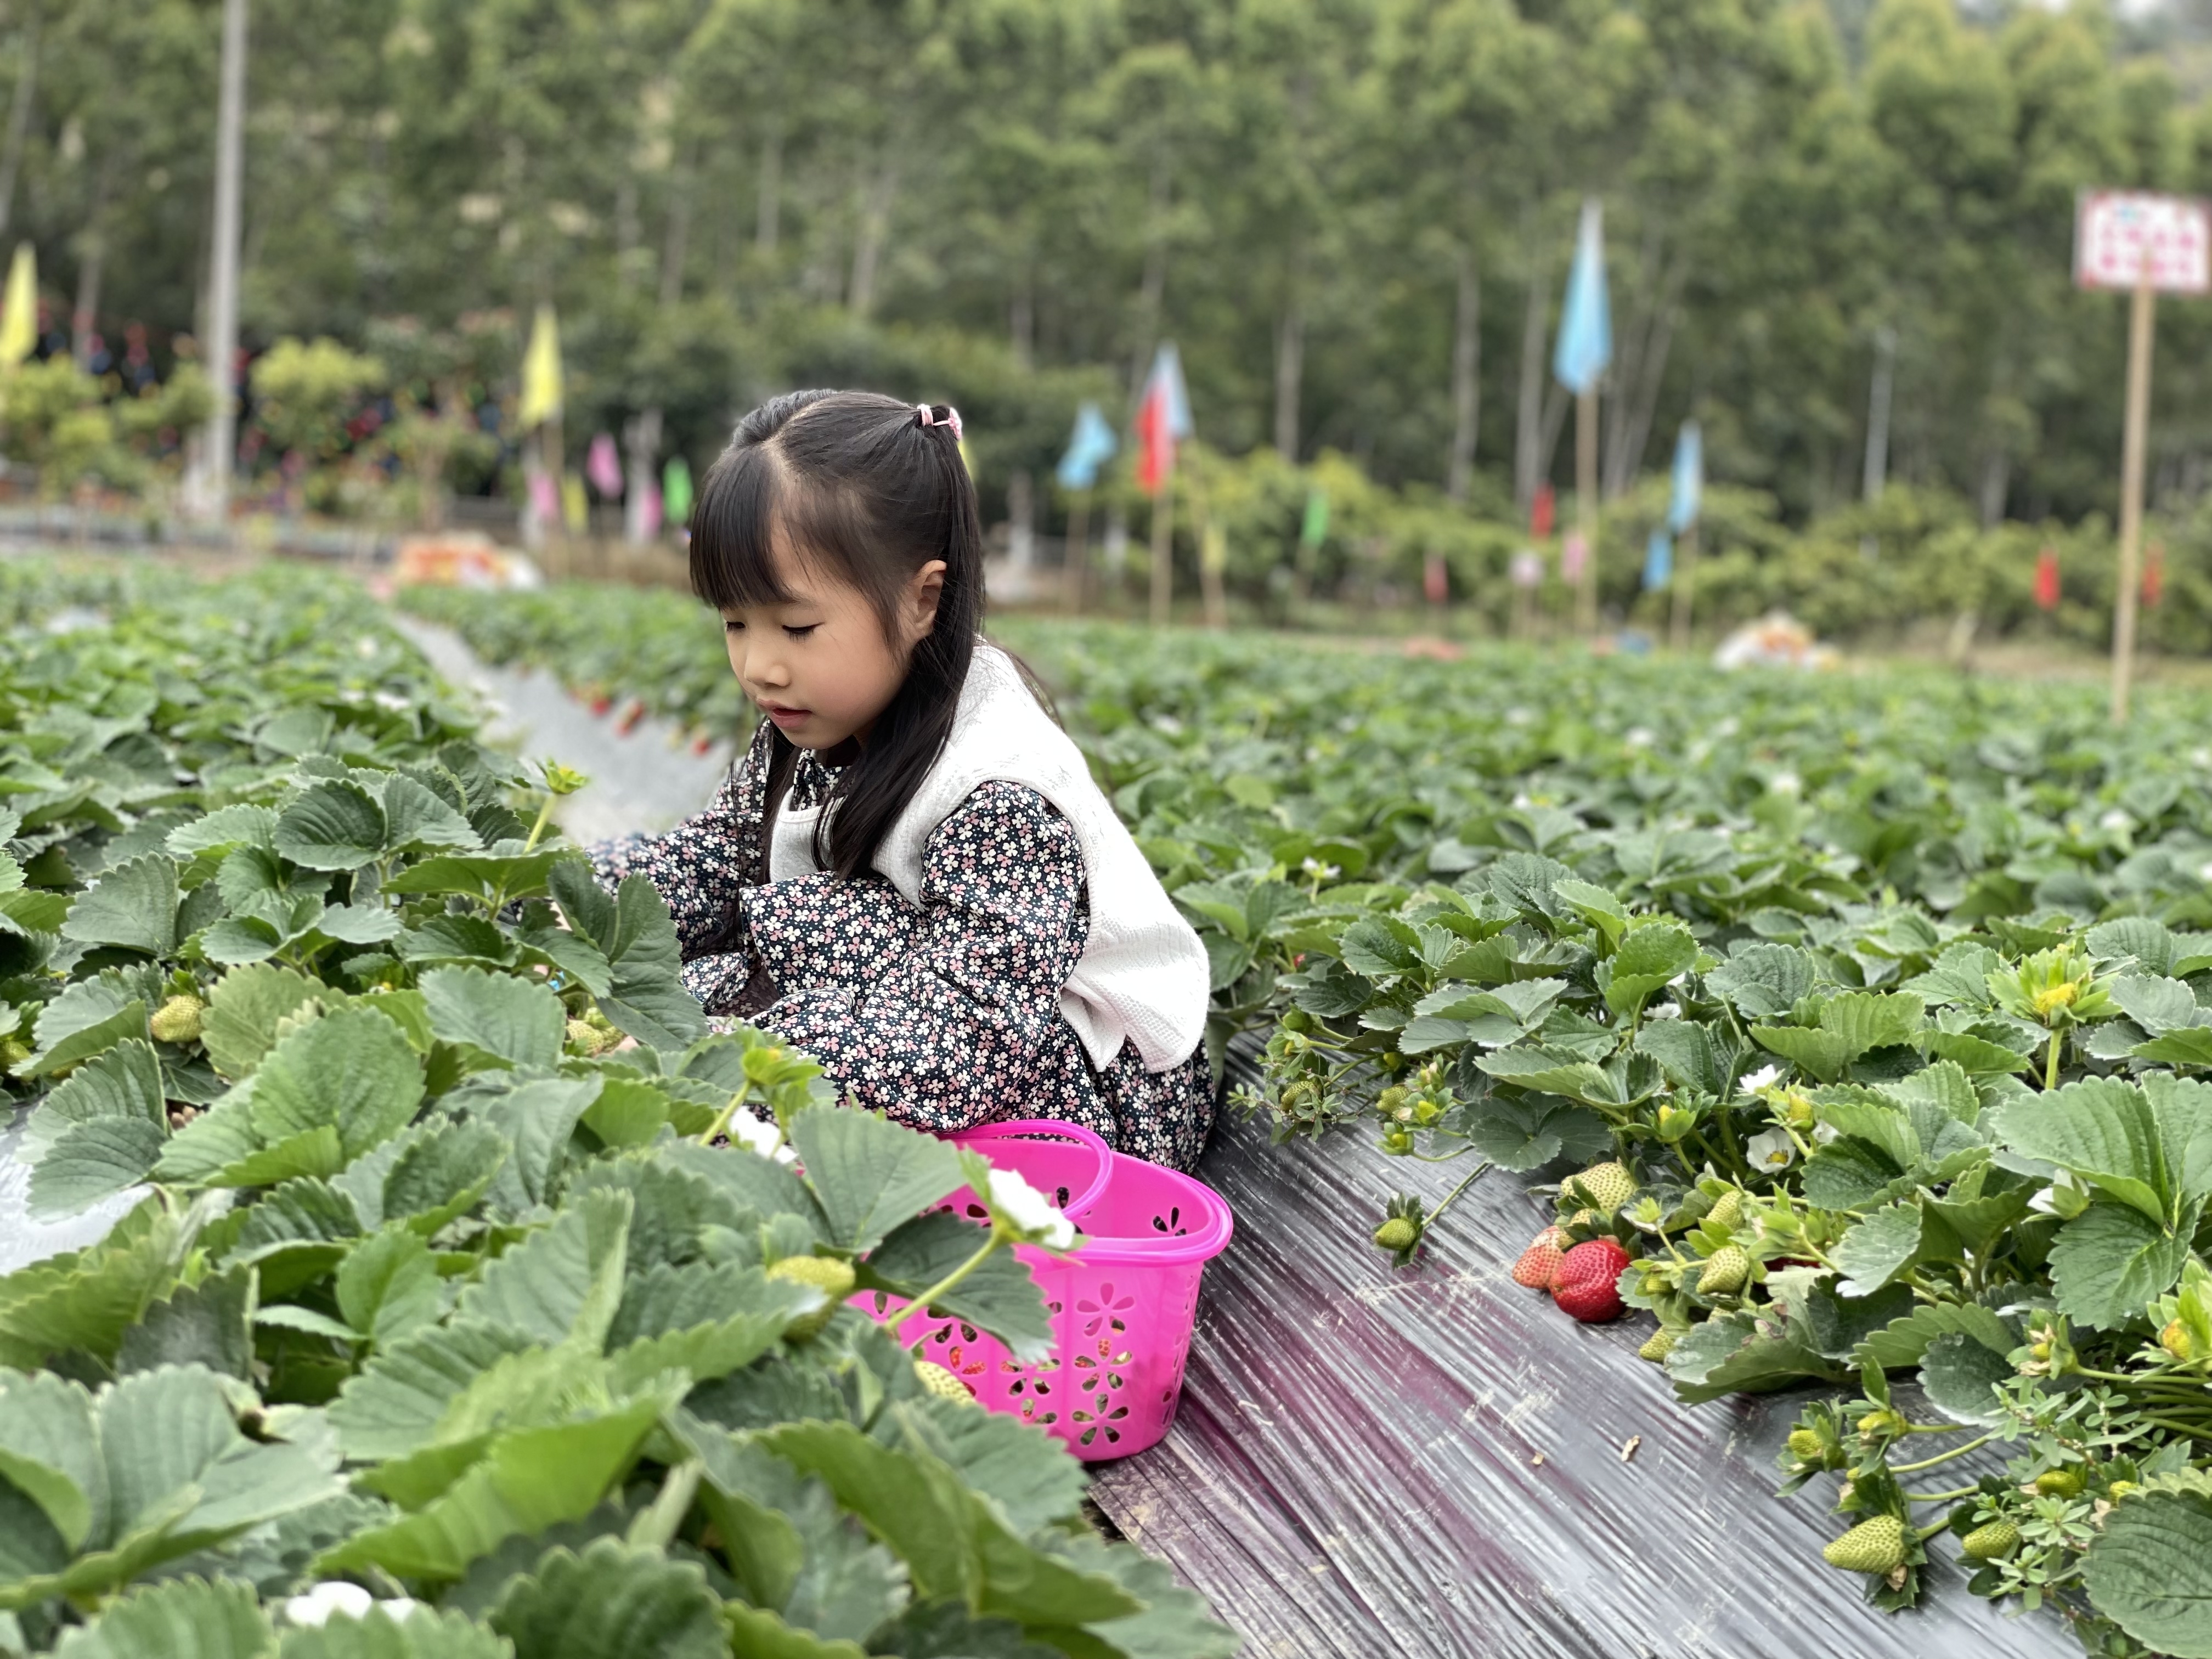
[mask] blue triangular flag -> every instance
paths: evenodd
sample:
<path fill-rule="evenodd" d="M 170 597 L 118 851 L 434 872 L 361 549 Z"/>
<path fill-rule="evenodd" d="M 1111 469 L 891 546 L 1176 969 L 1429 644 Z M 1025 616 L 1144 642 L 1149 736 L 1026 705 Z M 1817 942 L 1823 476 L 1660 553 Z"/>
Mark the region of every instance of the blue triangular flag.
<path fill-rule="evenodd" d="M 1559 383 L 1577 395 L 1594 389 L 1610 361 L 1612 349 L 1609 304 L 1605 273 L 1601 203 L 1595 198 L 1586 200 L 1582 207 L 1575 252 L 1569 276 L 1560 326 L 1555 348 L 1553 371 Z"/>
<path fill-rule="evenodd" d="M 1664 588 L 1671 579 L 1673 559 L 1672 541 L 1665 529 L 1653 530 L 1648 544 L 1643 574 L 1643 587 L 1646 592 Z"/>
<path fill-rule="evenodd" d="M 1117 438 L 1095 401 L 1085 400 L 1079 407 L 1066 451 L 1058 465 L 1055 477 L 1062 489 L 1072 491 L 1094 488 L 1101 465 L 1113 456 L 1117 447 Z"/>
<path fill-rule="evenodd" d="M 1156 391 L 1165 393 L 1169 435 L 1180 442 L 1194 435 L 1194 427 L 1177 348 L 1171 341 L 1159 345 L 1147 382 L 1146 395 L 1148 399 Z"/>
<path fill-rule="evenodd" d="M 1677 535 L 1686 531 L 1698 519 L 1701 505 L 1703 475 L 1701 428 L 1695 420 L 1686 422 L 1680 432 L 1672 468 L 1672 489 L 1668 518 L 1668 528 Z"/>

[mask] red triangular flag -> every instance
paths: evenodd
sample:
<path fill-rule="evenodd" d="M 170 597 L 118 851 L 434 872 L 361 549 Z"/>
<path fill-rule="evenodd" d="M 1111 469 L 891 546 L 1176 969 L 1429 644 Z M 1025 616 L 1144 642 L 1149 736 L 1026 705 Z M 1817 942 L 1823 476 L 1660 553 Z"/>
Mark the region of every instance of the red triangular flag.
<path fill-rule="evenodd" d="M 2039 553 L 2034 576 L 2034 599 L 2039 607 L 2047 611 L 2055 611 L 2059 604 L 2061 592 L 2057 556 L 2054 549 L 2047 545 Z"/>
<path fill-rule="evenodd" d="M 1531 504 L 1530 534 L 1536 539 L 1547 538 L 1553 532 L 1555 517 L 1555 495 L 1552 485 L 1547 482 L 1540 484 Z"/>
<path fill-rule="evenodd" d="M 1135 478 L 1141 491 L 1150 496 L 1159 496 L 1173 468 L 1175 448 L 1169 390 L 1156 379 L 1148 386 L 1138 411 L 1135 426 L 1139 448 Z"/>

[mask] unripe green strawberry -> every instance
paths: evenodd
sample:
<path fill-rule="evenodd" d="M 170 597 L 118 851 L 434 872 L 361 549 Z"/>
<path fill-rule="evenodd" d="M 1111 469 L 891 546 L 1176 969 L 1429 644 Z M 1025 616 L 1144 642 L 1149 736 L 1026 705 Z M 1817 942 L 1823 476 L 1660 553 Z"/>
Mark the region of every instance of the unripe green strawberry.
<path fill-rule="evenodd" d="M 2176 1361 L 2186 1362 L 2193 1357 L 2193 1344 L 2190 1334 L 2179 1320 L 2175 1320 L 2164 1327 L 2160 1334 L 2160 1346 Z"/>
<path fill-rule="evenodd" d="M 2009 1520 L 1998 1519 L 1970 1531 L 1962 1540 L 1961 1548 L 1965 1555 L 1976 1561 L 1993 1561 L 2008 1555 L 2020 1543 L 2021 1535 L 2018 1526 Z"/>
<path fill-rule="evenodd" d="M 10 1069 L 30 1057 L 32 1050 L 27 1044 L 12 1037 L 0 1040 L 0 1066 Z"/>
<path fill-rule="evenodd" d="M 2069 1464 L 2045 1472 L 2036 1477 L 2033 1485 L 2040 1495 L 2069 1498 L 2078 1496 L 2085 1488 L 2087 1478 L 2086 1467 L 2077 1464 Z"/>
<path fill-rule="evenodd" d="M 1905 1556 L 1905 1532 L 1899 1518 L 1884 1514 L 1859 1523 L 1826 1546 L 1822 1554 L 1828 1564 L 1840 1569 L 1875 1575 L 1886 1575 L 1902 1564 Z"/>
<path fill-rule="evenodd" d="M 1607 1161 L 1583 1170 L 1568 1183 L 1570 1188 L 1577 1187 L 1606 1215 L 1610 1215 L 1629 1202 L 1638 1190 L 1638 1183 L 1623 1165 L 1614 1161 Z"/>
<path fill-rule="evenodd" d="M 804 1342 L 818 1334 L 855 1288 L 855 1273 L 849 1263 L 831 1257 L 795 1256 L 783 1258 L 767 1269 L 769 1278 L 819 1289 L 826 1294 L 825 1305 L 817 1310 L 798 1316 L 785 1329 L 786 1339 Z"/>
<path fill-rule="evenodd" d="M 1734 1229 L 1741 1220 L 1742 1194 L 1732 1188 L 1717 1200 L 1705 1218 L 1706 1224 L 1717 1227 Z"/>
<path fill-rule="evenodd" d="M 1678 1333 L 1663 1326 L 1659 1328 L 1638 1348 L 1638 1358 L 1656 1364 L 1663 1361 L 1678 1340 Z"/>
<path fill-rule="evenodd" d="M 922 1386 L 928 1393 L 955 1402 L 978 1407 L 980 1403 L 964 1383 L 945 1367 L 928 1360 L 915 1360 L 915 1368 Z"/>
<path fill-rule="evenodd" d="M 610 1046 L 609 1033 L 581 1018 L 572 1018 L 566 1021 L 565 1034 L 567 1045 L 571 1050 L 586 1056 L 596 1055 Z"/>
<path fill-rule="evenodd" d="M 179 995 L 168 998 L 153 1015 L 149 1023 L 151 1035 L 160 1042 L 179 1044 L 197 1041 L 202 1035 L 203 1015 L 207 1005 L 196 996 Z"/>
<path fill-rule="evenodd" d="M 2123 1479 L 2110 1482 L 2106 1489 L 2108 1496 L 2114 1502 L 2140 1489 L 2138 1483 Z"/>
<path fill-rule="evenodd" d="M 1698 1292 L 1706 1295 L 1731 1295 L 1740 1290 L 1748 1276 L 1751 1264 L 1747 1254 L 1741 1247 L 1731 1244 L 1724 1247 L 1707 1260 L 1697 1282 Z"/>
<path fill-rule="evenodd" d="M 1388 1218 L 1372 1234 L 1372 1242 L 1377 1248 L 1395 1252 L 1404 1251 L 1412 1248 L 1419 1239 L 1419 1231 L 1409 1218 L 1401 1216 Z"/>
<path fill-rule="evenodd" d="M 1825 1461 L 1826 1449 L 1821 1436 L 1813 1430 L 1802 1428 L 1791 1431 L 1787 1441 L 1788 1450 L 1802 1462 L 1818 1463 Z"/>

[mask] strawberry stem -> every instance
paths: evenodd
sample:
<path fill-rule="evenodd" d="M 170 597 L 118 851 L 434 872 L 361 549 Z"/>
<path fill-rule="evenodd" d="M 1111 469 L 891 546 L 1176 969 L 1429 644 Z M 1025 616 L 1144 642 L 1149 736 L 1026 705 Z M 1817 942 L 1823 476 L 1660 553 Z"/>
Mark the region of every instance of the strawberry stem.
<path fill-rule="evenodd" d="M 1975 1449 L 1996 1438 L 1995 1431 L 1984 1434 L 1957 1447 L 1926 1459 L 1905 1464 L 1891 1466 L 1890 1473 L 1897 1475 L 1931 1468 Z"/>

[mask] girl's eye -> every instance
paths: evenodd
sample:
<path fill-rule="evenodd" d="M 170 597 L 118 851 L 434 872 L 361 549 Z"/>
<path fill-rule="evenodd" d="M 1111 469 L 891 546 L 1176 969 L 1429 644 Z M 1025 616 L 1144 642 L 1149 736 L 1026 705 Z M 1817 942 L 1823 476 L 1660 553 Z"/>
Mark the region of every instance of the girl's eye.
<path fill-rule="evenodd" d="M 784 629 L 787 635 L 793 639 L 803 641 L 809 637 L 819 624 L 809 624 L 805 625 L 787 625 Z"/>
<path fill-rule="evenodd" d="M 744 624 L 740 621 L 730 619 L 725 619 L 726 633 L 739 633 L 744 631 Z"/>

